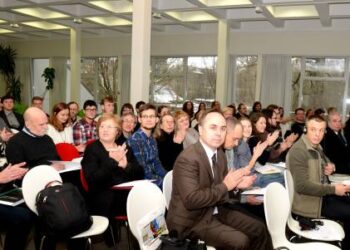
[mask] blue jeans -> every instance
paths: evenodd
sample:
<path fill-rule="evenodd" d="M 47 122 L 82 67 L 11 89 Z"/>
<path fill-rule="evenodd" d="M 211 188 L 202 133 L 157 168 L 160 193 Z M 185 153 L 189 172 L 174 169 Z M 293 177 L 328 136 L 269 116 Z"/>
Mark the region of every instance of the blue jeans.
<path fill-rule="evenodd" d="M 284 177 L 282 173 L 270 174 L 266 174 L 264 175 L 260 173 L 256 172 L 257 178 L 254 183 L 253 186 L 257 186 L 263 188 L 265 187 L 269 184 L 273 182 L 277 182 L 283 185 L 283 186 L 285 185 L 284 181 Z"/>
<path fill-rule="evenodd" d="M 17 206 L 13 207 L 4 205 L 0 205 L 0 223 L 2 228 L 6 230 L 6 237 L 4 246 L 4 250 L 10 250 L 19 249 L 17 250 L 25 249 L 27 241 L 27 238 L 31 230 L 35 223 L 36 219 L 36 215 L 32 212 L 25 206 Z"/>

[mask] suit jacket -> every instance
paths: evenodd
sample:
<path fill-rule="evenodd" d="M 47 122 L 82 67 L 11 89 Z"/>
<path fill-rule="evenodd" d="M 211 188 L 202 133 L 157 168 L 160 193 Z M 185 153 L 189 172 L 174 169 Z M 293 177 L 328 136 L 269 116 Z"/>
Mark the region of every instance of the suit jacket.
<path fill-rule="evenodd" d="M 218 148 L 217 159 L 217 172 L 219 176 L 220 184 L 214 184 L 213 176 L 210 164 L 204 148 L 199 141 L 184 150 L 179 156 L 174 164 L 173 175 L 173 185 L 172 194 L 167 217 L 167 224 L 170 231 L 176 230 L 180 238 L 184 238 L 189 236 L 196 237 L 193 233 L 196 228 L 204 228 L 210 221 L 215 207 L 217 206 L 220 214 L 220 206 L 228 200 L 229 196 L 227 188 L 222 182 L 223 178 L 227 173 L 227 167 L 226 156 L 222 150 Z"/>
<path fill-rule="evenodd" d="M 22 130 L 23 126 L 24 126 L 24 121 L 23 116 L 15 112 L 13 112 L 20 125 L 18 128 L 11 127 L 8 120 L 6 115 L 3 109 L 1 112 L 0 110 L 0 118 L 2 118 L 8 127 L 11 128 L 17 129 L 18 131 Z"/>
<path fill-rule="evenodd" d="M 321 144 L 323 148 L 324 152 L 329 159 L 335 164 L 337 173 L 348 174 L 350 174 L 350 150 L 349 145 L 345 145 L 339 137 L 333 130 L 328 127 L 327 127 L 325 136 Z"/>

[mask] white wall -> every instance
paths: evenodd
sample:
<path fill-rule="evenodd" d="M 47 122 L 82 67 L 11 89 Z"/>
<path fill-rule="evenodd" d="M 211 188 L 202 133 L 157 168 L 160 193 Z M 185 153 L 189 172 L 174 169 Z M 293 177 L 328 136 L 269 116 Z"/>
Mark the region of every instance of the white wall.
<path fill-rule="evenodd" d="M 298 55 L 350 55 L 350 32 L 346 31 L 330 31 L 286 32 L 282 31 L 272 32 L 240 32 L 231 30 L 230 39 L 230 53 L 239 55 L 254 54 L 275 54 Z M 152 55 L 217 55 L 217 33 L 199 34 L 194 32 L 190 34 L 162 35 L 152 35 L 151 50 Z M 107 56 L 130 55 L 131 47 L 130 35 L 117 38 L 84 38 L 82 41 L 82 57 L 95 56 Z M 30 41 L 12 42 L 11 45 L 18 50 L 18 57 L 28 57 L 39 58 L 55 56 L 64 56 L 69 57 L 69 40 L 41 40 L 36 41 Z"/>

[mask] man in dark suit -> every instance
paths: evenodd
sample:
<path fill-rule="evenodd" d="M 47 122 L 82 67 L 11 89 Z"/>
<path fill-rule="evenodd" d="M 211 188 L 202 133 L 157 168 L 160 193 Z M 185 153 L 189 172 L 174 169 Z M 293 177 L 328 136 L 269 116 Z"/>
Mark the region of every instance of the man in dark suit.
<path fill-rule="evenodd" d="M 229 192 L 238 188 L 245 188 L 251 185 L 256 177 L 251 175 L 244 169 L 228 171 L 226 157 L 220 147 L 224 143 L 226 132 L 226 122 L 222 114 L 216 111 L 207 111 L 203 115 L 199 123 L 199 127 L 200 141 L 187 148 L 180 154 L 175 163 L 173 171 L 173 189 L 167 219 L 167 224 L 171 233 L 177 233 L 179 238 L 199 239 L 204 240 L 207 244 L 220 249 L 272 249 L 271 239 L 263 223 L 255 219 L 239 209 L 228 208 L 226 204 L 229 200 Z"/>
<path fill-rule="evenodd" d="M 337 112 L 333 112 L 328 115 L 328 121 L 325 135 L 321 144 L 326 155 L 335 165 L 336 173 L 346 174 L 350 174 L 350 151 L 348 143 L 344 136 L 342 132 L 342 120 L 341 115 Z"/>
<path fill-rule="evenodd" d="M 23 129 L 24 123 L 23 116 L 13 111 L 14 105 L 14 99 L 11 95 L 7 95 L 3 97 L 2 96 L 1 101 L 3 105 L 3 109 L 4 110 L 0 111 L 0 116 L 4 121 L 9 128 L 11 128 L 15 129 L 19 131 Z"/>

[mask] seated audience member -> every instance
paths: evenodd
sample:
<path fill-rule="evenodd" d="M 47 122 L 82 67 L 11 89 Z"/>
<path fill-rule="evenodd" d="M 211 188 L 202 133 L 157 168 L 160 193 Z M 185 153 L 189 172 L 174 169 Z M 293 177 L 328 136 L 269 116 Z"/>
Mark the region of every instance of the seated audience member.
<path fill-rule="evenodd" d="M 69 123 L 69 110 L 68 106 L 64 103 L 60 103 L 56 104 L 53 108 L 51 117 L 50 122 L 48 125 L 47 135 L 49 135 L 52 139 L 55 144 L 62 143 L 66 143 L 73 144 L 73 132 L 72 128 Z"/>
<path fill-rule="evenodd" d="M 26 206 L 19 205 L 14 207 L 5 205 L 0 205 L 0 221 L 2 230 L 6 230 L 6 234 L 5 241 L 3 247 L 4 250 L 22 250 L 26 249 L 28 241 L 27 239 L 31 230 L 35 223 L 36 215 L 29 210 Z M 9 165 L 0 172 L 0 188 L 2 192 L 12 187 L 12 181 L 20 179 L 24 176 L 28 169 L 24 168 L 25 164 L 24 162 L 13 165 Z"/>
<path fill-rule="evenodd" d="M 140 109 L 144 104 L 145 106 L 145 102 L 141 100 L 142 101 L 138 101 L 135 105 L 136 113 L 137 117 L 139 117 L 139 113 Z M 136 131 L 140 128 L 140 124 L 138 120 L 137 121 L 134 131 Z"/>
<path fill-rule="evenodd" d="M 341 115 L 337 112 L 330 112 L 327 118 L 327 125 L 326 132 L 322 141 L 321 144 L 325 154 L 335 165 L 336 173 L 346 174 L 350 174 L 350 149 L 347 141 L 342 132 L 342 120 Z"/>
<path fill-rule="evenodd" d="M 249 146 L 247 142 L 250 137 L 251 137 L 252 133 L 252 126 L 251 122 L 248 118 L 244 117 L 239 120 L 239 121 L 242 127 L 242 134 L 241 139 L 238 144 L 234 149 L 234 159 L 233 163 L 228 162 L 229 166 L 232 163 L 234 168 L 240 168 L 245 167 L 249 165 L 251 170 L 254 166 L 257 159 L 260 155 L 257 155 L 257 158 L 252 160 L 252 154 L 250 150 Z M 267 146 L 267 140 L 263 143 L 258 142 L 257 146 L 260 145 L 265 145 L 264 150 Z M 227 133 L 228 136 L 230 130 L 228 128 Z M 234 122 L 235 125 L 238 122 Z M 255 152 L 255 149 L 252 151 Z M 229 122 L 226 123 L 230 124 Z"/>
<path fill-rule="evenodd" d="M 236 103 L 233 103 L 227 106 L 233 109 L 233 111 L 234 117 L 237 112 L 237 110 L 235 104 Z"/>
<path fill-rule="evenodd" d="M 253 153 L 254 148 L 259 142 L 263 142 L 267 141 L 268 146 L 257 160 L 261 165 L 265 165 L 267 161 L 268 162 L 276 162 L 280 161 L 280 156 L 282 152 L 283 152 L 293 144 L 286 140 L 279 144 L 276 144 L 276 140 L 278 139 L 279 135 L 279 130 L 274 131 L 274 132 L 269 134 L 266 130 L 266 117 L 261 113 L 254 113 L 251 118 L 250 117 L 253 127 L 253 131 L 252 136 L 248 139 L 248 144 L 252 153 Z"/>
<path fill-rule="evenodd" d="M 261 112 L 262 108 L 262 105 L 260 101 L 255 101 L 253 104 L 251 113 L 249 115 L 250 117 L 253 113 L 257 113 Z"/>
<path fill-rule="evenodd" d="M 326 130 L 326 121 L 321 116 L 310 116 L 306 123 L 306 132 L 292 147 L 287 155 L 286 167 L 290 170 L 293 177 L 295 189 L 294 197 L 292 207 L 292 212 L 296 215 L 311 218 L 321 218 L 323 217 L 343 222 L 345 233 L 345 238 L 342 244 L 342 249 L 350 249 L 350 201 L 347 195 L 350 191 L 350 186 L 339 183 L 331 184 L 328 177 L 335 171 L 335 166 L 329 160 L 324 153 L 320 144 Z"/>
<path fill-rule="evenodd" d="M 305 125 L 305 110 L 302 108 L 297 108 L 294 113 L 295 113 L 294 122 L 291 126 L 291 133 L 293 133 L 298 134 L 298 138 L 300 138 L 304 131 Z"/>
<path fill-rule="evenodd" d="M 6 155 L 5 150 L 6 152 L 6 147 L 7 143 L 9 140 L 14 134 L 5 127 L 0 130 L 0 157 L 5 157 Z"/>
<path fill-rule="evenodd" d="M 97 120 L 104 114 L 114 114 L 115 104 L 114 98 L 111 96 L 106 96 L 100 101 L 101 109 L 102 113 L 95 118 L 95 121 L 99 121 Z"/>
<path fill-rule="evenodd" d="M 350 112 L 349 112 L 347 121 L 345 122 L 344 131 L 344 135 L 347 142 L 350 142 Z"/>
<path fill-rule="evenodd" d="M 176 232 L 179 238 L 199 239 L 204 240 L 207 244 L 219 249 L 272 249 L 271 239 L 263 223 L 244 212 L 239 208 L 229 208 L 225 205 L 229 200 L 229 192 L 236 188 L 246 188 L 250 186 L 256 177 L 252 176 L 243 176 L 248 173 L 243 169 L 232 171 L 228 171 L 226 158 L 223 152 L 220 148 L 224 142 L 226 133 L 226 121 L 220 112 L 210 110 L 203 115 L 199 125 L 200 141 L 190 146 L 183 151 L 176 160 L 173 171 L 173 188 L 167 218 L 167 225 L 170 232 Z"/>
<path fill-rule="evenodd" d="M 73 127 L 74 126 L 76 122 L 80 119 L 78 116 L 79 109 L 79 105 L 76 102 L 72 101 L 67 104 L 69 109 L 70 123 Z"/>
<path fill-rule="evenodd" d="M 121 133 L 117 140 L 118 145 L 119 144 L 122 144 L 128 140 L 131 136 L 134 131 L 134 129 L 136 125 L 136 119 L 137 119 L 135 115 L 131 113 L 127 113 L 121 117 Z"/>
<path fill-rule="evenodd" d="M 310 109 L 307 109 L 305 115 L 306 119 L 310 118 L 309 117 L 314 115 L 314 111 L 316 111 L 312 108 L 308 108 Z"/>
<path fill-rule="evenodd" d="M 263 175 L 259 173 L 254 170 L 255 164 L 268 145 L 267 141 L 263 142 L 259 142 L 253 149 L 253 154 L 251 154 L 249 147 L 244 138 L 248 136 L 249 137 L 252 130 L 250 122 L 247 118 L 242 118 L 241 122 L 237 121 L 236 118 L 229 118 L 226 120 L 227 124 L 227 130 L 225 140 L 223 147 L 224 147 L 229 169 L 234 169 L 245 168 L 248 172 L 252 171 L 257 177 L 254 182 L 254 186 L 260 187 L 264 187 L 273 182 L 278 182 L 284 184 L 284 179 L 283 175 L 279 173 L 277 174 Z M 250 197 L 248 203 L 259 204 L 258 200 Z M 263 216 L 263 211 L 259 211 L 262 218 Z"/>
<path fill-rule="evenodd" d="M 121 108 L 120 113 L 121 117 L 127 114 L 134 114 L 134 109 L 132 105 L 133 104 L 128 103 L 124 103 Z"/>
<path fill-rule="evenodd" d="M 164 105 L 160 105 L 159 107 L 158 105 L 157 112 L 159 118 L 166 114 L 168 114 L 170 111 L 168 106 Z"/>
<path fill-rule="evenodd" d="M 14 164 L 24 162 L 26 162 L 26 167 L 31 168 L 42 164 L 51 165 L 59 171 L 65 167 L 61 164 L 56 163 L 52 165 L 51 161 L 60 159 L 56 151 L 55 145 L 52 139 L 46 134 L 48 126 L 47 117 L 43 111 L 34 107 L 29 107 L 24 114 L 24 118 L 25 126 L 23 130 L 13 136 L 9 141 L 6 148 L 6 155 L 8 162 Z"/>
<path fill-rule="evenodd" d="M 158 119 L 155 106 L 151 104 L 145 104 L 140 108 L 139 115 L 138 119 L 140 123 L 140 127 L 128 140 L 128 144 L 132 149 L 135 156 L 139 164 L 143 167 L 145 178 L 148 179 L 155 180 L 155 184 L 161 188 L 164 176 L 165 176 L 166 172 L 161 163 L 159 157 L 156 140 L 152 137 L 152 131 L 155 127 L 158 121 Z"/>
<path fill-rule="evenodd" d="M 199 126 L 198 124 L 200 119 L 202 115 L 206 110 L 199 110 L 199 112 L 196 112 L 195 116 L 191 124 L 192 124 L 192 126 L 198 133 L 198 126 Z"/>
<path fill-rule="evenodd" d="M 183 148 L 185 148 L 197 142 L 199 138 L 199 134 L 198 133 L 194 128 L 190 128 L 190 119 L 187 113 L 183 111 L 179 110 L 174 113 L 175 125 L 175 141 L 176 141 L 183 144 Z"/>
<path fill-rule="evenodd" d="M 211 104 L 211 109 L 217 110 L 217 111 L 221 112 L 221 106 L 220 102 L 215 100 L 215 102 L 214 100 Z"/>
<path fill-rule="evenodd" d="M 192 120 L 194 115 L 194 106 L 192 101 L 189 100 L 183 103 L 182 111 L 186 112 L 188 115 L 190 120 Z"/>
<path fill-rule="evenodd" d="M 233 109 L 230 107 L 224 107 L 222 110 L 223 115 L 225 119 L 230 118 L 228 117 L 233 117 Z"/>
<path fill-rule="evenodd" d="M 235 115 L 236 118 L 239 119 L 242 117 L 248 117 L 248 110 L 247 106 L 243 103 L 240 103 L 238 106 L 238 111 Z"/>
<path fill-rule="evenodd" d="M 7 95 L 3 97 L 2 97 L 1 101 L 3 105 L 3 109 L 4 110 L 0 111 L 0 116 L 9 128 L 18 130 L 19 131 L 23 128 L 24 124 L 24 121 L 22 115 L 18 114 L 19 113 L 14 112 L 14 99 L 11 95 Z"/>
<path fill-rule="evenodd" d="M 73 127 L 73 136 L 74 144 L 77 146 L 81 147 L 81 149 L 85 149 L 87 142 L 89 142 L 98 139 L 96 128 L 96 121 L 94 120 L 96 116 L 97 109 L 97 105 L 95 101 L 91 100 L 86 100 L 83 106 L 84 112 L 84 116 L 82 119 L 75 123 Z"/>
<path fill-rule="evenodd" d="M 174 133 L 174 125 L 175 127 L 174 117 L 169 113 L 162 116 L 159 121 L 155 130 L 154 136 L 157 142 L 159 157 L 163 167 L 168 171 L 172 170 L 175 161 L 177 157 L 183 149 L 182 141 L 177 142 Z"/>
<path fill-rule="evenodd" d="M 111 218 L 116 215 L 122 214 L 126 214 L 125 208 L 126 198 L 120 192 L 112 191 L 111 186 L 138 179 L 143 179 L 143 171 L 133 156 L 132 151 L 128 149 L 126 144 L 118 145 L 115 142 L 121 129 L 120 124 L 120 118 L 112 114 L 104 114 L 99 120 L 97 124 L 99 139 L 87 146 L 81 163 L 84 176 L 89 187 L 88 194 L 88 199 L 92 213 L 105 216 Z"/>
<path fill-rule="evenodd" d="M 198 126 L 197 126 L 198 122 L 198 118 L 199 114 L 200 113 L 204 112 L 206 109 L 206 104 L 204 102 L 200 102 L 198 108 L 197 112 L 194 114 L 194 118 L 191 123 L 191 127 L 192 127 L 196 129 L 198 131 Z M 196 128 L 194 127 L 197 127 L 197 128 Z"/>
<path fill-rule="evenodd" d="M 38 108 L 42 110 L 43 110 L 43 103 L 44 99 L 42 97 L 38 96 L 34 96 L 31 101 L 31 106 L 34 107 Z"/>
<path fill-rule="evenodd" d="M 314 115 L 319 116 L 323 116 L 321 117 L 325 118 L 326 112 L 323 108 L 319 108 L 314 111 Z"/>

